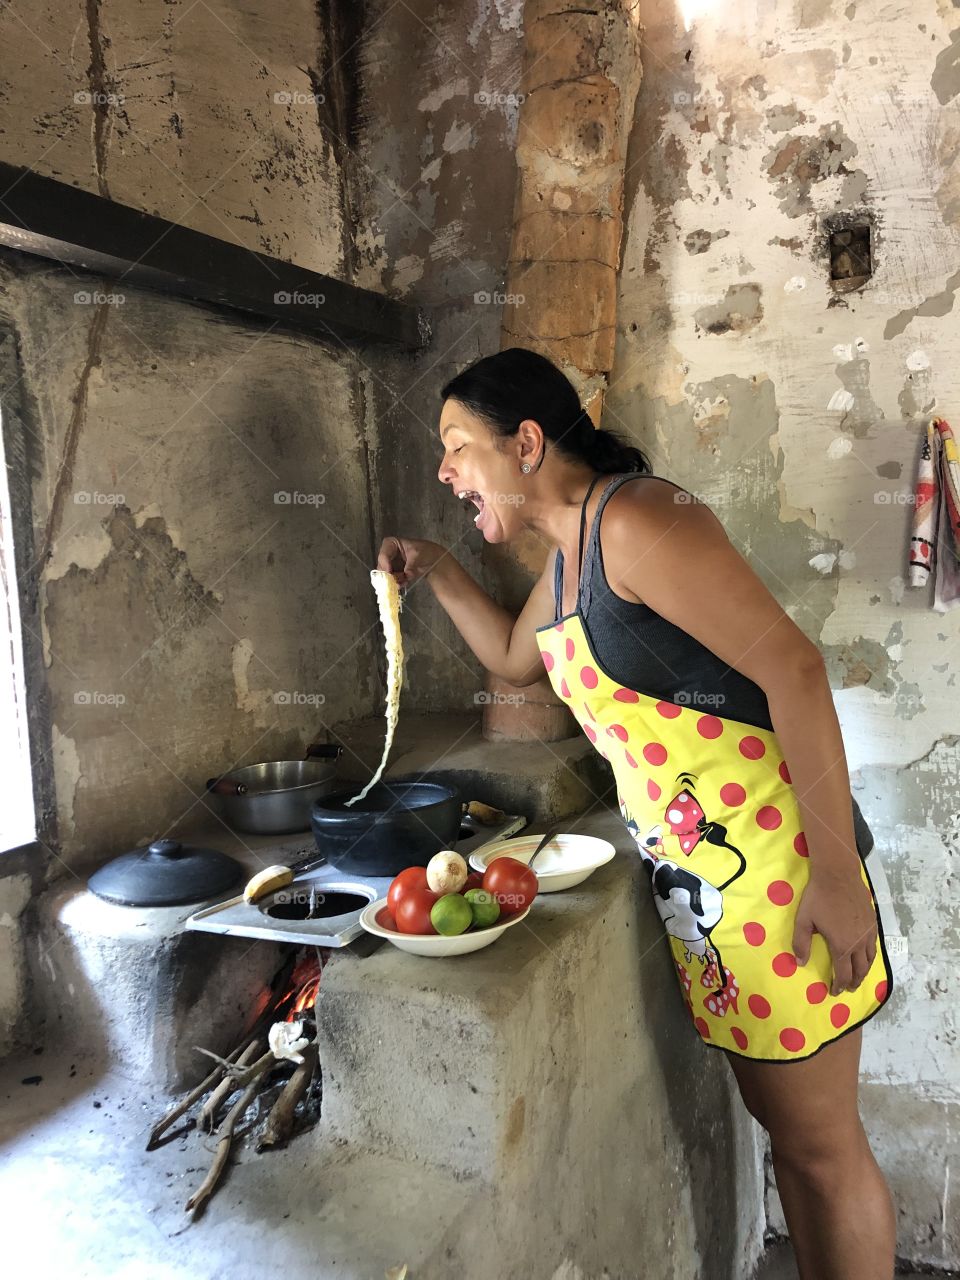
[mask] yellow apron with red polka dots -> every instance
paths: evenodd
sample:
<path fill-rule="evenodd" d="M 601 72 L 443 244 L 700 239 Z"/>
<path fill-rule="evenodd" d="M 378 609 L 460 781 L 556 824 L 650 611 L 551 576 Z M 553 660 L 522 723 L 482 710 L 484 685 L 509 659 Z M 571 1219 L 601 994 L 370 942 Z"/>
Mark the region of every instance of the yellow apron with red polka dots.
<path fill-rule="evenodd" d="M 796 911 L 810 872 L 799 808 L 775 732 L 717 715 L 714 709 L 675 704 L 624 687 L 606 675 L 592 651 L 579 611 L 537 630 L 537 638 L 552 685 L 615 772 L 621 813 L 641 852 L 683 992 L 697 1031 L 706 1043 L 755 1060 L 786 1061 L 803 1059 L 869 1019 L 890 996 L 892 978 L 881 932 L 871 971 L 856 991 L 829 995 L 832 967 L 826 940 L 814 933 L 808 964 L 799 967 L 791 949 Z M 865 866 L 861 876 L 873 893 Z"/>

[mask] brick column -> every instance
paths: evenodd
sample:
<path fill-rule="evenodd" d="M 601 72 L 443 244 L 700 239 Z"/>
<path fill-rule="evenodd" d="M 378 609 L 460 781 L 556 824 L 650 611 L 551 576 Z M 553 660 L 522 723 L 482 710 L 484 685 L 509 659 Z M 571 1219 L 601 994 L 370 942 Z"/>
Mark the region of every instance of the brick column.
<path fill-rule="evenodd" d="M 595 425 L 600 423 L 604 390 L 614 357 L 617 284 L 621 245 L 625 157 L 637 93 L 641 82 L 639 0 L 599 0 L 596 13 L 583 13 L 581 0 L 526 0 L 524 15 L 525 40 L 517 150 L 518 178 L 506 291 L 516 299 L 503 311 L 501 347 L 522 346 L 538 351 L 555 361 L 576 385 Z M 490 676 L 486 686 L 492 697 L 485 707 L 483 731 L 486 738 L 559 740 L 577 733 L 576 724 L 545 679 L 523 690 Z M 510 547 L 485 547 L 484 554 L 512 595 L 524 597 L 543 568 L 547 550 L 538 539 L 528 538 Z"/>

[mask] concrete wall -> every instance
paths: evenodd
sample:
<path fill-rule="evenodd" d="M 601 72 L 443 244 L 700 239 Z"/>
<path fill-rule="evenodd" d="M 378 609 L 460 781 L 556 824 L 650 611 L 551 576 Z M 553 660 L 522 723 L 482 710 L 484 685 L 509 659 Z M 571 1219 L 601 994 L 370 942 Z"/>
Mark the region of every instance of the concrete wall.
<path fill-rule="evenodd" d="M 522 52 L 522 0 L 476 0 L 468 5 L 421 0 L 394 6 L 389 0 L 369 0 L 359 73 L 362 87 L 360 148 L 363 158 L 355 202 L 359 261 L 355 283 L 396 296 L 414 298 L 431 308 L 433 339 L 429 351 L 416 360 L 381 350 L 366 377 L 376 480 L 375 516 L 378 533 L 431 538 L 452 549 L 469 571 L 493 588 L 480 556 L 483 540 L 469 513 L 436 478 L 442 451 L 437 433 L 441 385 L 467 364 L 498 349 L 516 180 L 515 145 Z M 481 669 L 423 582 L 406 593 L 404 623 L 406 659 L 404 704 L 411 709 L 468 709 L 483 686 Z"/>
<path fill-rule="evenodd" d="M 806 0 L 789 5 L 714 6 L 685 31 L 672 6 L 646 9 L 646 61 L 628 167 L 630 214 L 622 268 L 617 361 L 603 421 L 640 439 L 658 471 L 702 496 L 786 610 L 824 652 L 831 670 L 855 793 L 878 840 L 870 863 L 883 904 L 899 990 L 865 1034 L 864 1114 L 900 1208 L 900 1252 L 921 1263 L 960 1264 L 960 1238 L 949 1189 L 960 1101 L 957 1008 L 957 677 L 959 612 L 935 614 L 926 591 L 905 590 L 905 548 L 911 509 L 907 502 L 919 437 L 932 404 L 952 421 L 959 398 L 960 341 L 952 312 L 960 234 L 955 7 L 929 0 L 892 4 Z M 864 212 L 875 224 L 875 275 L 860 293 L 833 294 L 821 219 L 837 211 Z M 849 411 L 827 408 L 840 388 L 852 394 Z"/>
<path fill-rule="evenodd" d="M 260 3 L 171 6 L 74 2 L 0 14 L 3 159 L 212 234 L 384 293 L 437 306 L 435 339 L 426 354 L 319 343 L 8 253 L 0 254 L 0 327 L 4 416 L 27 581 L 23 609 L 37 797 L 49 875 L 83 868 L 159 834 L 191 809 L 207 775 L 234 764 L 301 753 L 306 742 L 358 717 L 380 715 L 379 637 L 367 573 L 381 537 L 392 531 L 440 539 L 479 573 L 480 534 L 436 479 L 439 385 L 498 341 L 501 308 L 489 296 L 502 286 L 512 206 L 522 4 L 477 5 L 466 23 L 458 5 L 293 5 L 278 14 Z M 472 708 L 483 679 L 472 657 L 424 587 L 406 601 L 406 706 Z M 0 886 L 0 915 L 17 956 L 21 885 Z M 0 1024 L 14 1020 L 23 996 L 13 965 L 0 1000 Z M 275 504 L 277 491 L 324 495 L 325 503 Z M 283 691 L 314 700 L 275 704 Z"/>

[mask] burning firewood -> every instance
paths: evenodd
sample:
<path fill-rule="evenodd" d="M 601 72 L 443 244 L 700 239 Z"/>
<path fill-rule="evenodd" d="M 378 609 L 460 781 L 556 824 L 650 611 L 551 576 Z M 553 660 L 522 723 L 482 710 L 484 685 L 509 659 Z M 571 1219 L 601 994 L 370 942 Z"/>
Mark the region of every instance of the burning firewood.
<path fill-rule="evenodd" d="M 257 1144 L 257 1152 L 266 1148 L 284 1145 L 292 1132 L 295 1109 L 312 1082 L 318 1059 L 317 1043 L 311 1043 L 302 1048 L 300 1064 L 281 1092 L 269 1115 L 265 1128 Z"/>
<path fill-rule="evenodd" d="M 267 1070 L 274 1060 L 272 1054 L 266 1053 L 255 1065 L 259 1070 L 244 1090 L 239 1099 L 230 1110 L 219 1130 L 219 1140 L 211 1168 L 200 1187 L 189 1198 L 184 1209 L 189 1212 L 202 1206 L 213 1192 L 226 1165 L 232 1143 L 233 1135 L 236 1125 L 254 1099 L 260 1087 L 260 1076 Z"/>
<path fill-rule="evenodd" d="M 298 1104 L 313 1097 L 311 1089 L 318 1066 L 315 1019 L 311 1013 L 318 993 L 322 969 L 320 952 L 294 965 L 292 956 L 278 975 L 271 992 L 255 1015 L 254 1025 L 227 1058 L 196 1045 L 198 1051 L 215 1060 L 215 1068 L 152 1128 L 146 1149 L 151 1150 L 164 1132 L 208 1092 L 199 1114 L 199 1127 L 219 1138 L 208 1175 L 186 1203 L 186 1211 L 200 1209 L 213 1194 L 227 1165 L 237 1126 L 259 1094 L 277 1083 L 282 1083 L 257 1146 L 257 1150 L 284 1145 L 292 1133 Z M 219 1110 L 237 1092 L 238 1096 L 217 1128 L 216 1123 Z M 276 1075 L 294 1066 L 288 1078 Z"/>

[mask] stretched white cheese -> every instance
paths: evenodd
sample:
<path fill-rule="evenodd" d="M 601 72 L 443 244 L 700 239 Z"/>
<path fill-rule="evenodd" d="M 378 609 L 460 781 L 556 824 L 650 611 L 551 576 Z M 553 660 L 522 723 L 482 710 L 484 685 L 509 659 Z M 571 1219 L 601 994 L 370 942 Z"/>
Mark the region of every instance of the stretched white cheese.
<path fill-rule="evenodd" d="M 395 578 L 389 573 L 379 570 L 372 570 L 370 576 L 377 598 L 387 657 L 387 696 L 385 713 L 387 722 L 386 736 L 381 760 L 373 776 L 360 793 L 345 802 L 348 806 L 365 797 L 380 779 L 387 762 L 393 740 L 398 717 L 402 677 L 403 654 L 399 618 L 401 606 L 399 589 Z"/>

